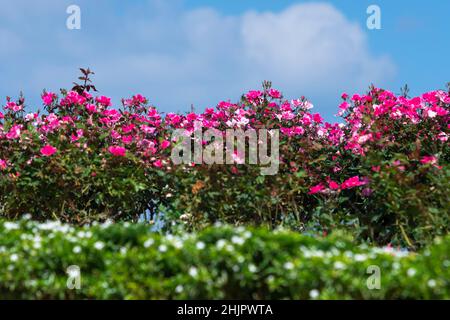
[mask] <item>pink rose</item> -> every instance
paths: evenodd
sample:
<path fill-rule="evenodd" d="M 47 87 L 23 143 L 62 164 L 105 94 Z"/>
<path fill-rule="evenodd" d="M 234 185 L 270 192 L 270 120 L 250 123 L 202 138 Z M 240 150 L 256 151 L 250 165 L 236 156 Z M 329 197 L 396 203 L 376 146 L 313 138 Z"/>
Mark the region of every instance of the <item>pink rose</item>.
<path fill-rule="evenodd" d="M 0 170 L 3 170 L 7 168 L 7 162 L 5 160 L 1 159 L 0 160 Z"/>
<path fill-rule="evenodd" d="M 170 145 L 170 141 L 164 140 L 161 144 L 161 149 L 163 149 L 163 150 L 169 147 Z"/>
<path fill-rule="evenodd" d="M 349 189 L 355 187 L 361 186 L 367 184 L 367 180 L 361 179 L 357 176 L 354 176 L 344 181 L 341 186 L 343 190 L 344 189 Z"/>
<path fill-rule="evenodd" d="M 162 161 L 160 160 L 156 160 L 153 164 L 154 166 L 158 168 L 162 167 Z"/>
<path fill-rule="evenodd" d="M 53 100 L 56 98 L 56 94 L 55 94 L 51 92 L 47 92 L 42 95 L 42 100 L 44 104 L 44 105 L 48 106 L 52 104 Z"/>
<path fill-rule="evenodd" d="M 89 113 L 96 113 L 97 111 L 97 107 L 93 104 L 87 104 L 86 109 Z"/>
<path fill-rule="evenodd" d="M 118 146 L 110 146 L 108 149 L 108 150 L 112 155 L 116 156 L 120 156 L 122 157 L 126 155 L 126 148 Z"/>
<path fill-rule="evenodd" d="M 278 90 L 274 89 L 270 89 L 268 92 L 269 96 L 276 99 L 281 98 L 281 94 Z"/>
<path fill-rule="evenodd" d="M 96 98 L 96 102 L 106 107 L 111 106 L 111 99 L 107 97 L 103 96 L 101 96 Z"/>
<path fill-rule="evenodd" d="M 40 149 L 41 154 L 46 157 L 52 156 L 57 150 L 56 148 L 50 145 L 47 145 Z"/>
<path fill-rule="evenodd" d="M 310 188 L 310 190 L 308 194 L 310 194 L 310 195 L 318 193 L 324 191 L 325 189 L 324 185 L 322 183 L 320 184 L 319 184 Z"/>

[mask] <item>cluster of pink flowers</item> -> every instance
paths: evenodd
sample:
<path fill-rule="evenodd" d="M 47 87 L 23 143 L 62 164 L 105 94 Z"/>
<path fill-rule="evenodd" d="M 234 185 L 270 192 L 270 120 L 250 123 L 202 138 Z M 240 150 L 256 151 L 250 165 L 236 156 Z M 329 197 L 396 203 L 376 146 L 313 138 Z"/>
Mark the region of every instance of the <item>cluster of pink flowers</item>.
<path fill-rule="evenodd" d="M 327 184 L 321 183 L 310 188 L 309 194 L 313 194 L 320 193 L 329 192 L 330 190 L 334 191 L 339 190 L 343 190 L 361 186 L 365 185 L 369 182 L 367 178 L 360 178 L 359 176 L 356 176 L 349 178 L 346 180 L 341 184 L 337 183 L 337 182 L 330 179 L 327 179 Z"/>
<path fill-rule="evenodd" d="M 374 88 L 368 95 L 355 95 L 349 100 L 348 95 L 344 95 L 345 100 L 340 106 L 340 115 L 344 115 L 347 123 L 347 128 L 350 129 L 350 136 L 347 140 L 346 145 L 346 149 L 358 154 L 364 155 L 365 151 L 364 145 L 369 142 L 380 142 L 387 143 L 396 139 L 392 126 L 393 122 L 404 126 L 408 124 L 419 126 L 425 122 L 435 124 L 432 131 L 437 135 L 433 138 L 445 142 L 448 140 L 448 120 L 449 110 L 448 106 L 449 102 L 449 93 L 442 91 L 434 91 L 426 93 L 419 97 L 409 98 L 395 96 L 392 92 Z M 348 112 L 349 106 L 353 103 L 355 107 Z M 385 125 L 380 127 L 380 118 L 382 123 Z M 441 125 L 447 121 L 447 125 Z M 428 134 L 423 131 L 423 135 Z"/>
<path fill-rule="evenodd" d="M 61 98 L 51 92 L 45 92 L 42 96 L 43 105 L 50 111 L 46 114 L 35 113 L 23 115 L 23 102 L 13 102 L 8 99 L 4 107 L 5 114 L 0 112 L 0 170 L 4 171 L 14 166 L 12 153 L 17 152 L 27 157 L 27 163 L 38 157 L 52 157 L 62 154 L 71 147 L 86 152 L 95 152 L 106 159 L 124 158 L 130 155 L 138 158 L 143 165 L 164 169 L 172 166 L 170 159 L 171 132 L 178 127 L 193 132 L 198 121 L 206 128 L 224 129 L 273 128 L 281 130 L 281 137 L 289 147 L 289 151 L 281 152 L 281 161 L 286 167 L 287 172 L 294 173 L 301 169 L 305 170 L 311 178 L 310 194 L 337 192 L 370 184 L 370 179 L 366 176 L 345 174 L 342 158 L 349 153 L 356 157 L 365 157 L 368 151 L 375 148 L 382 149 L 401 139 L 401 127 L 412 126 L 417 129 L 413 140 L 444 144 L 448 142 L 450 94 L 441 90 L 425 93 L 419 97 L 409 98 L 395 95 L 389 91 L 373 88 L 365 95 L 341 95 L 344 101 L 339 107 L 339 115 L 345 119 L 344 123 L 326 123 L 320 114 L 311 112 L 313 105 L 303 97 L 296 100 L 284 100 L 282 94 L 277 90 L 269 88 L 263 91 L 249 91 L 241 103 L 219 102 L 216 108 L 207 108 L 204 112 L 183 114 L 170 113 L 163 115 L 155 108 L 147 105 L 148 100 L 140 94 L 122 101 L 124 109 L 111 109 L 111 99 L 104 96 L 93 97 L 89 92 L 79 93 L 71 90 Z M 318 146 L 323 149 L 327 159 L 333 160 L 334 166 L 330 171 L 318 172 L 304 159 L 314 160 L 313 152 Z M 438 156 L 424 153 L 419 163 L 440 168 Z M 371 171 L 380 172 L 380 166 L 374 166 Z M 337 174 L 344 174 L 340 179 L 335 178 Z M 238 173 L 239 169 L 233 168 L 232 172 Z"/>

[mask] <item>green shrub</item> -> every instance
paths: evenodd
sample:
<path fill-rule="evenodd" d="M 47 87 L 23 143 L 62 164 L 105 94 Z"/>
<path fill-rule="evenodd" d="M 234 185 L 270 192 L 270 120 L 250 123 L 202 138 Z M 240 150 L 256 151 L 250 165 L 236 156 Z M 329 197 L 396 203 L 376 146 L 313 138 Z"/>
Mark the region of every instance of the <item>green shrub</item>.
<path fill-rule="evenodd" d="M 39 223 L 26 220 L 15 222 L 0 222 L 0 297 L 4 299 L 29 298 L 47 299 L 51 298 L 136 299 L 305 299 L 313 298 L 322 299 L 415 299 L 450 299 L 450 237 L 445 237 L 420 253 L 355 245 L 350 238 L 336 233 L 322 239 L 285 230 L 269 231 L 265 229 L 235 228 L 228 226 L 219 226 L 208 228 L 198 233 L 182 233 L 178 235 L 162 235 L 151 232 L 148 225 L 124 223 L 112 224 L 100 224 L 89 227 L 76 227 L 55 222 Z M 73 264 L 81 269 L 81 288 L 77 290 L 68 290 L 66 269 Z M 381 272 L 381 289 L 368 290 L 367 281 L 372 275 L 367 273 L 368 266 L 378 266 Z"/>
<path fill-rule="evenodd" d="M 339 112 L 344 121 L 340 123 L 326 123 L 320 115 L 311 111 L 312 104 L 304 98 L 288 101 L 266 81 L 261 90 L 247 92 L 238 103 L 223 102 L 200 113 L 160 113 L 140 94 L 124 100 L 121 110 L 112 108 L 110 97 L 91 95 L 90 70 L 82 69 L 84 85 L 77 85 L 70 91 L 61 90 L 61 96 L 46 91 L 42 96 L 45 112 L 25 113 L 25 100 L 21 96 L 16 102 L 9 98 L 0 113 L 0 216 L 6 219 L 15 219 L 27 213 L 40 222 L 50 219 L 81 225 L 95 221 L 136 221 L 142 214 L 150 212 L 151 219 L 161 211 L 167 226 L 184 226 L 188 231 L 199 230 L 217 222 L 270 227 L 287 226 L 303 232 L 309 230 L 328 232 L 337 228 L 346 228 L 360 240 L 379 245 L 393 244 L 416 249 L 424 246 L 434 238 L 448 233 L 450 207 L 448 202 L 450 148 L 448 143 L 450 108 L 450 93 L 440 90 L 428 92 L 414 98 L 395 95 L 388 91 L 372 87 L 366 94 L 350 97 L 345 94 Z M 224 137 L 227 129 L 279 130 L 279 167 L 276 175 L 262 176 L 259 165 L 245 164 L 210 165 L 190 158 L 182 164 L 172 162 L 173 147 L 178 143 L 172 134 L 182 128 L 188 137 L 201 124 L 203 134 L 208 129 L 219 130 Z M 214 142 L 191 136 L 188 141 L 211 147 Z M 245 160 L 249 154 L 236 151 L 234 159 Z M 233 149 L 223 145 L 223 151 Z"/>
<path fill-rule="evenodd" d="M 386 160 L 384 171 L 372 175 L 370 188 L 359 190 L 346 190 L 338 196 L 320 195 L 322 202 L 317 208 L 311 219 L 310 226 L 315 226 L 317 230 L 328 230 L 335 228 L 344 228 L 360 240 L 385 245 L 390 244 L 396 246 L 408 247 L 414 250 L 423 247 L 432 242 L 435 237 L 444 236 L 449 233 L 450 221 L 450 203 L 448 199 L 448 191 L 450 187 L 450 170 L 448 166 L 442 169 L 423 167 L 412 170 L 408 169 L 401 171 L 394 166 L 388 166 Z M 412 165 L 405 161 L 404 166 Z"/>
<path fill-rule="evenodd" d="M 224 166 L 196 166 L 175 172 L 170 178 L 174 188 L 173 197 L 163 217 L 170 222 L 181 222 L 190 230 L 198 230 L 217 221 L 238 225 L 265 225 L 273 228 L 280 225 L 304 232 L 310 230 L 328 232 L 337 228 L 344 228 L 350 232 L 360 241 L 368 241 L 377 245 L 398 245 L 416 250 L 431 242 L 437 236 L 448 235 L 450 222 L 450 204 L 448 196 L 450 181 L 448 130 L 450 96 L 444 91 L 433 91 L 414 98 L 397 96 L 390 92 L 372 87 L 365 95 L 343 96 L 340 113 L 344 119 L 343 125 L 322 123 L 320 117 L 301 107 L 292 109 L 287 121 L 280 110 L 290 110 L 294 104 L 305 105 L 305 101 L 291 104 L 272 99 L 265 86 L 261 99 L 256 102 L 251 98 L 256 92 L 249 92 L 231 111 L 242 109 L 249 113 L 249 121 L 263 127 L 280 128 L 280 165 L 278 174 L 273 176 L 261 176 L 257 167 L 248 165 Z"/>

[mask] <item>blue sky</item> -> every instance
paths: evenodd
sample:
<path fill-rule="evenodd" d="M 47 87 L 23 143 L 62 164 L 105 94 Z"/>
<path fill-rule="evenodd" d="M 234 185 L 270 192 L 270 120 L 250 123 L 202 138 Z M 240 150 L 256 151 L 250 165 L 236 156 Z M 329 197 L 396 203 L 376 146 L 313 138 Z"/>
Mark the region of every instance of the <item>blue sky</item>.
<path fill-rule="evenodd" d="M 263 79 L 271 80 L 289 99 L 305 95 L 314 103 L 315 109 L 331 120 L 337 109 L 340 93 L 344 91 L 351 93 L 364 90 L 372 83 L 397 92 L 407 82 L 413 94 L 444 87 L 450 79 L 449 41 L 450 21 L 447 16 L 450 11 L 450 2 L 441 0 L 420 1 L 350 0 L 331 1 L 245 0 L 208 1 L 204 0 L 140 0 L 130 1 L 108 0 L 75 0 L 1 1 L 0 8 L 0 95 L 2 102 L 7 95 L 15 97 L 23 90 L 31 111 L 40 106 L 39 96 L 43 88 L 55 91 L 62 87 L 68 87 L 78 75 L 77 67 L 89 67 L 97 73 L 93 79 L 103 95 L 112 96 L 117 105 L 121 98 L 141 92 L 163 111 L 187 111 L 193 103 L 197 110 L 213 106 L 220 100 L 236 101 L 243 92 L 259 87 Z M 381 8 L 382 30 L 368 30 L 366 26 L 367 6 L 377 4 Z M 67 8 L 72 3 L 81 8 L 81 30 L 66 29 Z"/>

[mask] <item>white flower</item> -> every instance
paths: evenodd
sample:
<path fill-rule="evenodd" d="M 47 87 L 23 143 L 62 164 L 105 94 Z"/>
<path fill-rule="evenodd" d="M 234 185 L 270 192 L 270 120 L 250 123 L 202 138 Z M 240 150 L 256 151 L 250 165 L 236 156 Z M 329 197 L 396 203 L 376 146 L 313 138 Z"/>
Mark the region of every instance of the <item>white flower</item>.
<path fill-rule="evenodd" d="M 57 229 L 61 226 L 59 221 L 48 221 L 48 222 L 40 224 L 37 225 L 39 229 L 44 230 L 59 230 Z"/>
<path fill-rule="evenodd" d="M 367 256 L 363 254 L 356 254 L 354 257 L 355 260 L 358 261 L 365 261 L 367 258 Z"/>
<path fill-rule="evenodd" d="M 250 264 L 248 267 L 249 271 L 253 273 L 257 272 L 257 268 L 254 264 Z"/>
<path fill-rule="evenodd" d="M 158 249 L 159 251 L 163 253 L 167 251 L 167 246 L 163 244 L 159 246 Z"/>
<path fill-rule="evenodd" d="M 14 230 L 19 229 L 19 225 L 17 223 L 11 222 L 5 222 L 4 224 L 4 228 L 7 230 Z"/>
<path fill-rule="evenodd" d="M 344 269 L 345 269 L 345 264 L 339 261 L 336 261 L 334 264 L 334 268 L 339 270 Z"/>
<path fill-rule="evenodd" d="M 28 239 L 32 238 L 32 236 L 28 234 L 21 234 L 20 237 L 21 240 L 28 240 Z"/>
<path fill-rule="evenodd" d="M 294 268 L 294 264 L 291 262 L 287 262 L 284 264 L 284 268 L 288 270 L 292 270 Z"/>
<path fill-rule="evenodd" d="M 67 225 L 60 225 L 57 230 L 62 233 L 67 233 L 71 230 L 73 230 L 73 228 L 71 226 Z"/>
<path fill-rule="evenodd" d="M 340 254 L 340 251 L 336 248 L 332 248 L 330 252 L 332 256 L 336 256 Z"/>
<path fill-rule="evenodd" d="M 230 244 L 229 244 L 224 248 L 229 252 L 233 252 L 234 251 L 234 247 Z"/>
<path fill-rule="evenodd" d="M 226 244 L 226 240 L 222 239 L 218 240 L 216 245 L 219 250 L 223 248 Z"/>
<path fill-rule="evenodd" d="M 101 228 L 103 229 L 107 228 L 113 224 L 113 221 L 109 219 L 107 220 L 103 223 L 102 222 Z"/>
<path fill-rule="evenodd" d="M 81 247 L 79 246 L 75 246 L 73 249 L 73 253 L 77 254 L 81 252 Z"/>
<path fill-rule="evenodd" d="M 175 237 L 172 241 L 172 245 L 176 248 L 179 249 L 183 247 L 183 243 L 180 239 L 176 238 Z"/>
<path fill-rule="evenodd" d="M 309 294 L 310 298 L 315 299 L 319 296 L 320 292 L 316 289 L 314 289 L 310 291 Z"/>
<path fill-rule="evenodd" d="M 410 277 L 412 277 L 416 274 L 416 270 L 412 268 L 409 268 L 407 271 L 407 275 Z"/>
<path fill-rule="evenodd" d="M 191 277 L 196 277 L 198 275 L 198 271 L 197 268 L 193 267 L 191 267 L 188 272 Z"/>
<path fill-rule="evenodd" d="M 184 289 L 182 285 L 178 285 L 175 289 L 176 294 L 177 293 L 181 293 Z"/>
<path fill-rule="evenodd" d="M 313 255 L 314 257 L 323 258 L 325 256 L 325 252 L 324 252 L 321 250 L 315 250 L 317 251 L 313 251 Z"/>
<path fill-rule="evenodd" d="M 436 281 L 434 279 L 430 279 L 427 283 L 427 285 L 431 288 L 435 287 L 436 285 Z"/>
<path fill-rule="evenodd" d="M 252 234 L 250 231 L 245 231 L 243 234 L 244 239 L 248 239 L 251 238 Z"/>
<path fill-rule="evenodd" d="M 201 241 L 200 241 L 196 243 L 196 248 L 199 250 L 203 250 L 205 247 L 205 243 Z"/>
<path fill-rule="evenodd" d="M 16 262 L 18 260 L 19 256 L 17 254 L 13 254 L 10 256 L 10 260 L 13 262 Z"/>
<path fill-rule="evenodd" d="M 246 240 L 242 238 L 237 236 L 233 236 L 231 239 L 232 243 L 239 245 L 242 245 L 245 241 Z"/>
<path fill-rule="evenodd" d="M 147 240 L 144 242 L 144 247 L 147 248 L 148 248 L 154 244 L 154 240 L 151 238 Z"/>
<path fill-rule="evenodd" d="M 94 248 L 98 250 L 102 250 L 104 247 L 105 246 L 103 242 L 99 241 L 97 241 L 96 243 L 95 241 Z"/>

